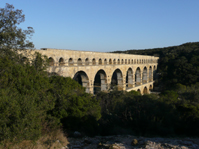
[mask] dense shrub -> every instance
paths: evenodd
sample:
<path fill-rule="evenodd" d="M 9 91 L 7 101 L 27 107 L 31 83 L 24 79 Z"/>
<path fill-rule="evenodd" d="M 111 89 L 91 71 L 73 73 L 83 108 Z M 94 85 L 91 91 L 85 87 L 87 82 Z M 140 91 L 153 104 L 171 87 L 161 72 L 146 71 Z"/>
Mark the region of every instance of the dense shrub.
<path fill-rule="evenodd" d="M 50 113 L 55 117 L 59 119 L 63 125 L 64 129 L 69 130 L 79 131 L 83 131 L 88 134 L 93 134 L 93 128 L 96 124 L 97 120 L 101 117 L 100 111 L 101 109 L 98 101 L 92 95 L 85 92 L 85 88 L 84 88 L 79 84 L 75 81 L 70 78 L 67 78 L 59 76 L 54 76 L 50 77 L 50 82 L 53 86 L 53 90 L 50 91 L 53 93 L 54 99 L 56 99 L 54 108 Z M 91 129 L 90 131 L 87 129 Z"/>
<path fill-rule="evenodd" d="M 102 113 L 102 117 L 99 121 L 100 127 L 100 132 L 102 135 L 125 134 L 150 135 L 158 135 L 165 136 L 178 135 L 182 135 L 197 136 L 199 132 L 198 126 L 199 124 L 199 110 L 198 103 L 190 102 L 190 100 L 180 99 L 180 95 L 176 92 L 172 91 L 166 91 L 159 96 L 155 95 L 146 95 L 142 96 L 134 91 L 128 93 L 124 92 L 108 93 L 99 93 L 96 98 L 101 101 Z"/>
<path fill-rule="evenodd" d="M 49 91 L 49 89 L 52 85 L 49 82 L 47 74 L 43 71 L 38 72 L 34 67 L 28 64 L 20 63 L 16 59 L 12 60 L 6 56 L 4 57 L 0 57 L 0 91 L 0 140 L 5 139 L 15 140 L 30 139 L 37 139 L 41 135 L 42 125 L 46 118 L 47 117 L 46 112 L 54 107 L 54 99 L 52 95 Z"/>

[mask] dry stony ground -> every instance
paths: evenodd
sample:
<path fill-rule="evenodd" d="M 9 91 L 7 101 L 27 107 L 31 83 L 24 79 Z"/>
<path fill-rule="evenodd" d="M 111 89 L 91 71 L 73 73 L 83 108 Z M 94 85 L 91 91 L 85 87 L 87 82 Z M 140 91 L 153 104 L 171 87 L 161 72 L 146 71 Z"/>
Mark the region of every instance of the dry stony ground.
<path fill-rule="evenodd" d="M 40 140 L 33 144 L 31 144 L 27 141 L 22 142 L 21 144 L 17 144 L 11 147 L 5 146 L 0 146 L 0 149 L 8 148 L 11 149 L 199 149 L 199 138 L 154 138 L 138 137 L 130 135 L 126 135 L 106 136 L 97 136 L 92 138 L 88 137 L 74 138 L 66 138 L 60 131 L 59 135 L 41 138 Z"/>
<path fill-rule="evenodd" d="M 100 136 L 97 136 L 93 138 L 86 137 L 82 138 L 68 138 L 69 144 L 66 146 L 62 148 L 64 149 L 199 149 L 199 138 L 153 138 L 137 137 L 129 135 L 122 136 L 118 135 L 116 136 L 108 136 L 104 137 Z"/>

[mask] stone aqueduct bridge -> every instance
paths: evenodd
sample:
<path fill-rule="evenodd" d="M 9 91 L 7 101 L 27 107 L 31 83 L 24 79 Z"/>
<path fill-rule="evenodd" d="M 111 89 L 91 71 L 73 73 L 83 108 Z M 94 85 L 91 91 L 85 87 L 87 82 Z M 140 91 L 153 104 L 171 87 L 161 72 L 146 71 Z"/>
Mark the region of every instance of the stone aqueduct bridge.
<path fill-rule="evenodd" d="M 153 89 L 153 76 L 157 68 L 158 62 L 158 57 L 151 56 L 137 55 L 126 54 L 106 53 L 96 52 L 82 51 L 68 50 L 46 49 L 39 50 L 32 50 L 48 57 L 50 61 L 50 66 L 48 69 L 49 72 L 58 74 L 65 77 L 70 77 L 74 79 L 79 82 L 82 86 L 86 88 L 86 92 L 90 93 L 94 93 L 98 90 L 104 91 L 108 91 L 116 87 L 119 90 L 124 90 L 128 91 L 135 90 L 140 92 L 141 94 L 150 93 L 150 90 Z"/>

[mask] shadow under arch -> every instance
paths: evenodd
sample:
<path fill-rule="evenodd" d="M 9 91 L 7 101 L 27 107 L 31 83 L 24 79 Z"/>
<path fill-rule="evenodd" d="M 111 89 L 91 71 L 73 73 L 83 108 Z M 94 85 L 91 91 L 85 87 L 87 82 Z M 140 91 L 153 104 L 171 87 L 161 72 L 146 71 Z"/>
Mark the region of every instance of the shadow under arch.
<path fill-rule="evenodd" d="M 145 85 L 143 92 L 143 94 L 148 94 L 148 90 L 146 86 Z"/>
<path fill-rule="evenodd" d="M 138 66 L 135 73 L 135 82 L 136 86 L 141 85 L 141 70 Z"/>
<path fill-rule="evenodd" d="M 152 82 L 153 80 L 153 76 L 152 67 L 150 65 L 149 70 L 149 82 Z"/>
<path fill-rule="evenodd" d="M 102 69 L 100 69 L 96 74 L 94 80 L 94 94 L 95 94 L 101 91 L 106 91 L 108 87 L 107 86 L 107 77 L 106 72 Z"/>
<path fill-rule="evenodd" d="M 59 66 L 64 66 L 65 62 L 64 64 L 64 59 L 61 57 L 59 60 Z"/>
<path fill-rule="evenodd" d="M 54 60 L 52 57 L 49 57 L 48 61 L 49 59 L 49 66 L 54 66 L 55 61 Z"/>
<path fill-rule="evenodd" d="M 122 71 L 120 69 L 116 69 L 113 73 L 112 77 L 111 78 L 111 89 L 115 89 L 121 91 L 119 90 L 123 90 L 123 78 Z"/>
<path fill-rule="evenodd" d="M 150 92 L 152 89 L 153 91 L 153 86 L 151 84 L 149 87 Z"/>
<path fill-rule="evenodd" d="M 21 61 L 23 61 L 21 62 L 25 64 L 29 63 L 29 59 L 26 57 L 22 57 Z"/>
<path fill-rule="evenodd" d="M 76 81 L 85 88 L 87 93 L 89 93 L 89 79 L 87 75 L 84 71 L 80 71 L 76 72 L 76 73 L 73 78 L 75 81 Z"/>
<path fill-rule="evenodd" d="M 139 88 L 137 91 L 138 92 L 141 94 L 141 92 Z"/>
<path fill-rule="evenodd" d="M 147 72 L 147 67 L 144 67 L 143 72 L 142 79 L 142 83 L 144 83 L 142 84 L 147 83 L 147 77 L 148 79 Z"/>
<path fill-rule="evenodd" d="M 132 88 L 133 86 L 133 72 L 132 68 L 130 68 L 127 70 L 126 79 L 126 87 L 128 88 Z"/>
<path fill-rule="evenodd" d="M 153 69 L 153 80 L 157 79 L 156 78 L 156 74 L 155 76 L 157 69 L 156 71 L 156 66 L 154 64 Z"/>

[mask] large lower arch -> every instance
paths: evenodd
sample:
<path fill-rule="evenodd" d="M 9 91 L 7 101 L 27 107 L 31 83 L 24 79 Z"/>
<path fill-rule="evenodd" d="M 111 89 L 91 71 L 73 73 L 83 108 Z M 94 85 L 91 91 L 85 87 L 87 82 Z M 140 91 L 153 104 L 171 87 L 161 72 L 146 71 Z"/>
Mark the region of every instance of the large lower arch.
<path fill-rule="evenodd" d="M 101 69 L 101 70 L 98 71 L 95 76 L 94 81 L 94 94 L 96 94 L 98 92 L 102 91 L 106 91 L 107 89 L 107 77 L 105 71 Z"/>
<path fill-rule="evenodd" d="M 86 92 L 89 93 L 89 79 L 87 75 L 84 71 L 79 71 L 74 75 L 73 79 L 79 83 L 81 85 L 86 88 Z"/>
<path fill-rule="evenodd" d="M 154 64 L 153 69 L 153 80 L 157 79 L 155 78 L 156 70 L 156 66 Z"/>
<path fill-rule="evenodd" d="M 139 67 L 136 69 L 135 76 L 135 84 L 136 86 L 141 85 L 141 71 Z"/>
<path fill-rule="evenodd" d="M 126 81 L 126 87 L 128 88 L 132 88 L 133 86 L 133 72 L 132 68 L 130 68 L 127 70 Z"/>
<path fill-rule="evenodd" d="M 144 83 L 142 84 L 147 83 L 147 68 L 145 67 L 144 66 L 142 78 L 142 83 Z"/>
<path fill-rule="evenodd" d="M 111 87 L 112 89 L 115 88 L 118 90 L 123 90 L 123 77 L 122 73 L 120 69 L 116 69 L 113 73 L 111 80 Z"/>

